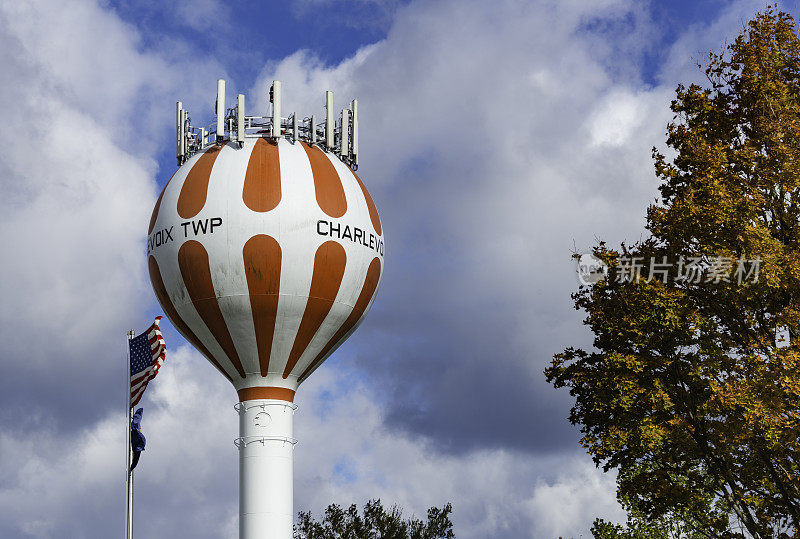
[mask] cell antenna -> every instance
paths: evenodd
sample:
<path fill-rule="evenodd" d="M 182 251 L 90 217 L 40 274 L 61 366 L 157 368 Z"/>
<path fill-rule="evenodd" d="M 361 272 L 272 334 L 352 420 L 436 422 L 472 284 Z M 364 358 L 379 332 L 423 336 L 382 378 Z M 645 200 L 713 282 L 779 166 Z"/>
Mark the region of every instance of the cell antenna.
<path fill-rule="evenodd" d="M 237 141 L 240 145 L 240 148 L 244 144 L 245 140 L 245 125 L 246 121 L 245 116 L 244 94 L 238 94 L 237 103 Z"/>
<path fill-rule="evenodd" d="M 357 106 L 358 104 L 357 99 L 353 99 L 351 103 L 352 115 L 352 156 L 351 163 L 355 170 L 358 166 L 358 141 L 359 143 L 358 134 L 358 123 Z"/>
<path fill-rule="evenodd" d="M 182 163 L 182 161 L 185 154 L 184 147 L 184 140 L 183 140 L 185 131 L 183 127 L 183 113 L 182 102 L 178 101 L 176 104 L 176 155 L 179 167 Z"/>
<path fill-rule="evenodd" d="M 342 109 L 341 114 L 341 132 L 340 139 L 341 137 L 340 157 L 346 162 L 349 156 L 350 138 L 350 111 L 347 109 Z"/>
<path fill-rule="evenodd" d="M 217 84 L 216 118 L 216 141 L 220 142 L 224 139 L 225 123 L 225 79 L 218 79 Z"/>
<path fill-rule="evenodd" d="M 334 128 L 333 103 L 333 91 L 326 91 L 326 114 L 325 137 L 325 145 L 327 150 L 331 150 L 335 147 Z"/>
<path fill-rule="evenodd" d="M 272 137 L 276 139 L 280 138 L 282 134 L 281 123 L 281 82 L 277 80 L 274 80 L 271 89 L 271 95 L 273 107 L 272 114 Z"/>
<path fill-rule="evenodd" d="M 284 138 L 294 144 L 298 142 L 314 145 L 335 156 L 355 171 L 359 160 L 358 100 L 353 99 L 348 107 L 340 111 L 340 119 L 334 117 L 333 91 L 325 91 L 325 120 L 318 120 L 317 115 L 303 116 L 294 111 L 284 119 L 282 115 L 282 82 L 276 79 L 270 84 L 268 93 L 271 107 L 264 115 L 246 115 L 244 94 L 233 93 L 236 97 L 231 107 L 226 109 L 226 80 L 219 78 L 217 82 L 217 91 L 214 109 L 216 120 L 204 125 L 194 126 L 182 102 L 176 102 L 175 144 L 178 167 L 184 164 L 194 155 L 205 150 L 210 146 L 236 142 L 232 148 L 244 149 L 252 139 L 263 138 L 276 142 Z"/>

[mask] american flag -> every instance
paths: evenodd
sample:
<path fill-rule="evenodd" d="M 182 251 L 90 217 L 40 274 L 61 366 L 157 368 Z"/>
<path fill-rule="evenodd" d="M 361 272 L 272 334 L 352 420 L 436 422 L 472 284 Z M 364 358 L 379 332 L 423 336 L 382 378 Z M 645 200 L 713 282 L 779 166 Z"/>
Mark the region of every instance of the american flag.
<path fill-rule="evenodd" d="M 130 361 L 130 408 L 134 407 L 140 400 L 150 380 L 154 379 L 165 359 L 166 347 L 159 326 L 162 316 L 157 316 L 153 325 L 148 330 L 129 341 Z"/>

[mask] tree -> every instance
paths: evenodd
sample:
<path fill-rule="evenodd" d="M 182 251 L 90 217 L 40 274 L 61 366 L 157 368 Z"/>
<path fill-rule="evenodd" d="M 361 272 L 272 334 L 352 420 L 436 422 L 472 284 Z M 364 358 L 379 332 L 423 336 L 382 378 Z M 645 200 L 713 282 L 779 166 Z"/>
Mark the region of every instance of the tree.
<path fill-rule="evenodd" d="M 396 505 L 386 511 L 379 500 L 370 500 L 364 507 L 362 518 L 355 503 L 346 510 L 335 504 L 328 505 L 322 521 L 318 522 L 314 520 L 310 512 L 300 512 L 298 522 L 294 530 L 294 539 L 451 539 L 455 537 L 450 516 L 453 507 L 448 503 L 441 509 L 434 507 L 428 509 L 427 522 L 414 518 L 404 519 L 401 511 Z"/>
<path fill-rule="evenodd" d="M 625 526 L 608 522 L 596 518 L 590 531 L 595 539 L 705 539 L 711 536 L 701 523 L 687 514 L 668 513 L 655 518 L 648 517 L 631 500 L 621 499 L 629 514 Z"/>
<path fill-rule="evenodd" d="M 575 400 L 568 419 L 581 427 L 583 445 L 603 470 L 618 469 L 618 497 L 648 519 L 677 518 L 709 537 L 790 537 L 800 535 L 800 234 L 800 41 L 794 19 L 770 6 L 748 23 L 732 44 L 709 56 L 704 70 L 708 85 L 678 86 L 671 108 L 675 116 L 666 131 L 670 157 L 652 149 L 661 197 L 647 209 L 647 239 L 614 250 L 600 241 L 594 254 L 613 269 L 605 280 L 574 293 L 575 308 L 587 311 L 585 322 L 594 334 L 594 349 L 568 348 L 554 358 L 544 375 L 556 387 L 567 387 Z M 788 331 L 789 342 L 776 342 L 776 330 Z"/>

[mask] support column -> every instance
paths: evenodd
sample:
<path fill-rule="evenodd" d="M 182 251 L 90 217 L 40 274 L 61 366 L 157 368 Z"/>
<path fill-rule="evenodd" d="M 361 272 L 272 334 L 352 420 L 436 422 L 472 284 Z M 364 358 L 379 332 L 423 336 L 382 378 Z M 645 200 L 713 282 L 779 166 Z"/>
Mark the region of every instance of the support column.
<path fill-rule="evenodd" d="M 297 441 L 293 437 L 293 415 L 298 406 L 285 400 L 257 399 L 238 403 L 235 408 L 239 414 L 240 436 L 235 443 L 239 450 L 239 539 L 291 539 L 293 520 L 293 449 Z"/>

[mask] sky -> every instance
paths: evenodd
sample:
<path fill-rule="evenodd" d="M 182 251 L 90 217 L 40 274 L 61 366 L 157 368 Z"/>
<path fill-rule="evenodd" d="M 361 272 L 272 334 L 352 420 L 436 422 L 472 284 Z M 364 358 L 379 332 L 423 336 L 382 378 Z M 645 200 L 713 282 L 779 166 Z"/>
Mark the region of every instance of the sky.
<path fill-rule="evenodd" d="M 211 123 L 217 78 L 226 78 L 230 93 L 245 93 L 249 113 L 265 112 L 268 82 L 283 81 L 284 111 L 322 114 L 324 90 L 332 89 L 338 106 L 359 98 L 360 172 L 379 210 L 386 235 L 386 268 L 376 301 L 361 328 L 300 388 L 296 396 L 295 509 L 320 514 L 329 503 L 361 505 L 373 497 L 422 517 L 428 508 L 451 502 L 457 538 L 587 537 L 593 519 L 625 520 L 615 498 L 614 475 L 597 469 L 579 445 L 579 431 L 566 421 L 572 398 L 546 384 L 542 371 L 565 346 L 591 346 L 592 337 L 569 298 L 578 285 L 571 253 L 586 251 L 600 238 L 612 244 L 642 238 L 646 206 L 658 195 L 650 150 L 663 147 L 676 84 L 704 80 L 695 63 L 731 39 L 764 3 L 755 1 L 511 0 L 370 0 L 222 1 L 0 0 L 0 86 L 5 150 L 0 162 L 0 364 L 0 537 L 104 539 L 124 533 L 125 331 L 143 331 L 160 312 L 146 273 L 145 242 L 149 218 L 159 191 L 174 171 L 174 103 L 180 99 L 198 123 Z M 136 472 L 135 528 L 137 537 L 236 538 L 238 511 L 236 392 L 164 319 L 168 359 L 142 401 L 147 448 Z M 796 15 L 794 1 L 782 6 Z"/>

